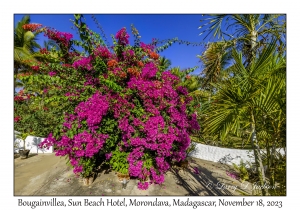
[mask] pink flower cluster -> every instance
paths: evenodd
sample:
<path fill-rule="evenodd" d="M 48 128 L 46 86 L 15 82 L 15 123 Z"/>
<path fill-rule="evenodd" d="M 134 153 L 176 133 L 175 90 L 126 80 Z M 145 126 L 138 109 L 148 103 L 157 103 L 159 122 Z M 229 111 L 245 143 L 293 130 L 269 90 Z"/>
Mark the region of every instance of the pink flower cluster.
<path fill-rule="evenodd" d="M 138 185 L 138 189 L 143 190 L 147 190 L 149 186 L 149 183 L 148 182 L 144 182 L 143 184 L 143 182 L 139 182 Z"/>
<path fill-rule="evenodd" d="M 91 63 L 92 59 L 90 56 L 88 57 L 83 57 L 80 59 L 74 62 L 72 66 L 77 69 L 80 68 L 86 69 L 88 70 L 92 70 L 93 67 Z"/>
<path fill-rule="evenodd" d="M 44 33 L 48 38 L 53 40 L 59 43 L 60 43 L 66 47 L 69 46 L 69 42 L 73 37 L 73 35 L 69 33 L 57 31 L 58 30 L 46 28 Z"/>
<path fill-rule="evenodd" d="M 145 52 L 152 51 L 154 50 L 154 46 L 152 45 L 148 45 L 142 42 L 141 41 L 140 46 Z"/>
<path fill-rule="evenodd" d="M 98 127 L 101 121 L 103 116 L 105 116 L 108 110 L 109 106 L 109 104 L 105 96 L 98 92 L 97 91 L 90 99 L 85 102 L 81 102 L 75 109 L 75 113 L 77 114 L 78 118 L 79 121 L 86 120 L 87 125 L 91 131 L 95 131 Z"/>
<path fill-rule="evenodd" d="M 52 71 L 48 73 L 50 77 L 52 77 L 56 75 L 56 74 L 57 73 Z"/>
<path fill-rule="evenodd" d="M 128 168 L 130 176 L 136 177 L 140 177 L 138 176 L 142 175 L 142 169 L 143 161 L 139 160 L 143 157 L 144 152 L 143 154 L 144 148 L 142 147 L 137 147 L 129 154 L 127 159 L 129 164 L 129 168 Z"/>
<path fill-rule="evenodd" d="M 122 45 L 126 45 L 129 44 L 129 34 L 127 33 L 125 28 L 123 28 L 117 32 L 115 37 L 116 37 L 117 40 L 118 38 L 118 44 Z"/>
<path fill-rule="evenodd" d="M 160 184 L 164 182 L 164 173 L 169 169 L 172 162 L 186 159 L 186 150 L 190 144 L 189 134 L 195 129 L 200 129 L 195 114 L 188 114 L 187 106 L 192 99 L 188 94 L 187 89 L 179 85 L 180 79 L 169 71 L 158 74 L 157 63 L 143 59 L 145 52 L 153 51 L 153 46 L 141 43 L 142 52 L 129 46 L 123 47 L 129 43 L 129 36 L 124 27 L 115 35 L 120 47 L 121 52 L 111 52 L 104 46 L 97 47 L 89 57 L 83 57 L 73 63 L 72 67 L 83 74 L 81 83 L 84 89 L 95 90 L 86 101 L 79 101 L 73 112 L 65 115 L 65 120 L 63 124 L 62 133 L 57 139 L 50 135 L 40 146 L 57 145 L 56 155 L 61 156 L 67 155 L 74 168 L 74 173 L 82 173 L 87 169 L 83 162 L 90 158 L 98 158 L 100 151 L 104 153 L 106 161 L 114 159 L 117 151 L 125 156 L 129 175 L 139 179 L 138 188 L 145 190 L 153 183 Z M 94 73 L 99 66 L 94 69 L 93 59 L 101 59 L 106 65 L 101 70 L 109 82 L 108 84 L 99 81 L 99 76 Z M 74 97 L 80 98 L 81 91 L 73 89 L 64 94 L 70 99 Z M 112 86 L 118 86 L 122 90 L 116 91 Z M 110 132 L 106 127 L 110 128 L 110 124 L 113 125 Z M 150 182 L 145 182 L 148 178 Z M 90 71 L 81 71 L 86 69 Z"/>
<path fill-rule="evenodd" d="M 100 134 L 96 132 L 96 130 L 101 122 L 103 116 L 105 116 L 108 109 L 108 103 L 105 98 L 105 96 L 103 96 L 99 93 L 95 93 L 88 101 L 82 102 L 77 106 L 75 110 L 75 114 L 66 115 L 65 119 L 63 132 L 66 133 L 59 139 L 55 139 L 51 133 L 40 145 L 40 147 L 48 147 L 54 144 L 57 145 L 56 156 L 63 156 L 67 155 L 70 159 L 70 163 L 74 166 L 74 173 L 78 173 L 83 172 L 84 166 L 80 164 L 81 158 L 91 158 L 97 154 L 102 148 L 105 142 L 109 135 L 105 134 Z M 89 132 L 85 130 L 85 131 L 77 133 L 72 138 L 68 137 L 67 133 L 72 127 L 74 125 L 80 128 L 82 122 L 86 122 L 89 128 Z M 112 154 L 108 154 L 107 156 L 108 160 Z"/>
<path fill-rule="evenodd" d="M 97 78 L 93 77 L 89 74 L 85 76 L 85 79 L 84 86 L 90 86 L 94 87 L 100 84 L 99 82 L 99 78 Z"/>
<path fill-rule="evenodd" d="M 21 117 L 20 116 L 16 116 L 15 118 L 14 116 L 14 122 L 17 122 L 21 120 Z"/>
<path fill-rule="evenodd" d="M 101 46 L 100 46 L 94 50 L 94 54 L 97 58 L 99 56 L 103 58 L 110 58 L 111 54 L 107 47 Z"/>
<path fill-rule="evenodd" d="M 131 49 L 127 50 L 126 49 L 123 53 L 123 56 L 124 60 L 130 61 L 133 60 L 133 59 L 135 55 L 134 51 Z"/>
<path fill-rule="evenodd" d="M 179 82 L 179 78 L 168 72 L 164 72 L 162 75 L 163 82 L 160 88 L 157 89 L 156 80 L 152 80 L 156 72 L 156 66 L 152 63 L 148 63 L 143 70 L 145 75 L 140 78 L 131 78 L 128 83 L 128 87 L 133 90 L 135 90 L 144 102 L 144 106 L 146 111 L 154 116 L 148 118 L 148 120 L 144 123 L 140 120 L 134 118 L 132 126 L 137 130 L 141 130 L 137 127 L 143 127 L 142 131 L 145 136 L 144 138 L 138 137 L 130 138 L 130 145 L 134 148 L 128 157 L 129 167 L 129 172 L 131 176 L 136 176 L 143 180 L 141 162 L 144 148 L 151 151 L 155 151 L 157 155 L 155 162 L 156 167 L 150 169 L 152 180 L 156 183 L 161 184 L 164 180 L 164 174 L 170 167 L 168 160 L 182 161 L 186 156 L 185 152 L 190 143 L 189 131 L 193 129 L 200 129 L 195 117 L 195 116 L 188 117 L 186 113 L 186 105 L 192 99 L 187 96 L 185 101 L 181 102 L 181 95 L 187 95 L 187 90 L 181 86 L 176 90 L 172 87 Z M 169 114 L 169 120 L 164 119 L 160 114 L 164 111 Z M 174 150 L 173 147 L 174 142 L 178 145 L 179 150 Z M 126 125 L 127 129 L 131 125 Z"/>
<path fill-rule="evenodd" d="M 105 156 L 107 160 L 111 158 L 112 154 L 113 153 L 106 153 Z"/>
<path fill-rule="evenodd" d="M 142 70 L 142 77 L 146 79 L 150 79 L 154 77 L 155 77 L 156 74 L 158 70 L 154 63 L 150 62 L 151 63 L 147 63 Z"/>

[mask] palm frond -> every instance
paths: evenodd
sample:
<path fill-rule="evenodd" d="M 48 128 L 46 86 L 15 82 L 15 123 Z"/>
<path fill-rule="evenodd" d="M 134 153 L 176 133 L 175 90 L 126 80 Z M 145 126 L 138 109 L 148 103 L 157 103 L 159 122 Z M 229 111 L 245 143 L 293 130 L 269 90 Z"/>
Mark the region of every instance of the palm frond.
<path fill-rule="evenodd" d="M 281 91 L 285 91 L 285 84 L 284 86 L 285 81 L 282 77 L 278 76 L 277 76 L 269 78 L 264 90 L 263 89 L 259 97 L 253 99 L 253 102 L 255 106 L 256 106 L 265 113 L 271 114 L 271 113 L 279 111 L 280 107 L 279 103 L 278 102 L 278 98 L 281 94 L 280 93 Z"/>
<path fill-rule="evenodd" d="M 258 58 L 256 62 L 252 66 L 251 76 L 264 73 L 263 71 L 267 70 L 266 66 L 270 65 L 274 57 L 274 53 L 276 48 L 276 41 L 274 40 L 266 47 Z"/>
<path fill-rule="evenodd" d="M 212 15 L 211 14 L 212 18 L 208 18 L 204 20 L 205 22 L 208 21 L 210 21 L 209 22 L 200 26 L 199 28 L 202 28 L 209 24 L 211 25 L 201 33 L 199 34 L 201 35 L 205 33 L 207 33 L 207 35 L 203 38 L 206 39 L 212 32 L 214 37 L 223 38 L 223 34 L 224 35 L 221 28 L 223 20 L 225 19 L 227 15 L 223 15 L 224 14 L 220 15 Z"/>
<path fill-rule="evenodd" d="M 216 43 L 211 43 L 207 49 L 203 54 L 202 56 L 198 56 L 201 60 L 204 66 L 203 73 L 205 76 L 204 84 L 202 85 L 206 86 L 210 84 L 208 83 L 215 82 L 213 83 L 218 82 L 219 79 L 222 71 L 230 64 L 231 53 L 229 53 L 229 51 L 234 44 L 233 42 L 214 42 Z"/>
<path fill-rule="evenodd" d="M 14 47 L 14 58 L 15 62 L 22 63 L 26 60 L 30 59 L 32 55 L 28 50 L 22 47 Z"/>

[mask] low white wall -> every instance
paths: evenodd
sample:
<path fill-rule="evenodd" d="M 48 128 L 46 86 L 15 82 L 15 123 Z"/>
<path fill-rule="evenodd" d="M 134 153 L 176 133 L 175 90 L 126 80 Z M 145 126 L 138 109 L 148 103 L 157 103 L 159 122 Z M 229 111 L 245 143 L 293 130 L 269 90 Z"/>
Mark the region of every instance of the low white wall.
<path fill-rule="evenodd" d="M 52 153 L 53 151 L 53 147 L 51 146 L 48 150 L 44 148 L 43 149 L 38 147 L 38 145 L 46 138 L 31 136 L 27 136 L 27 138 L 25 140 L 26 149 L 29 149 L 30 151 L 30 153 Z M 22 139 L 15 138 L 15 146 L 14 151 L 17 152 L 20 150 L 18 149 L 23 149 L 24 147 L 24 141 L 20 140 Z"/>
<path fill-rule="evenodd" d="M 17 138 L 15 138 L 14 141 L 14 153 L 18 153 L 19 151 L 19 149 L 21 149 L 22 140 Z"/>
<path fill-rule="evenodd" d="M 250 162 L 254 162 L 254 155 L 252 150 L 232 149 L 216 147 L 193 142 L 193 144 L 196 144 L 195 150 L 190 153 L 189 156 L 201 159 L 215 162 L 219 162 L 227 164 L 232 165 L 232 163 L 239 164 L 241 159 L 245 162 L 249 161 Z M 39 148 L 36 146 L 46 138 L 31 136 L 27 136 L 25 141 L 26 149 L 30 149 L 30 153 L 53 153 L 53 147 L 51 146 L 48 150 Z M 24 143 L 21 139 L 15 138 L 15 146 L 14 150 L 17 152 L 24 147 Z M 284 149 L 276 149 L 282 154 L 284 154 Z"/>
<path fill-rule="evenodd" d="M 254 159 L 254 155 L 252 150 L 232 149 L 216 147 L 215 146 L 211 146 L 198 143 L 193 143 L 197 145 L 196 146 L 195 150 L 191 152 L 189 156 L 197 158 L 215 162 L 219 162 L 231 165 L 233 164 L 231 163 L 240 164 L 241 159 L 245 162 L 249 161 L 253 163 L 255 161 Z M 281 154 L 285 154 L 284 153 L 283 149 L 277 149 Z"/>

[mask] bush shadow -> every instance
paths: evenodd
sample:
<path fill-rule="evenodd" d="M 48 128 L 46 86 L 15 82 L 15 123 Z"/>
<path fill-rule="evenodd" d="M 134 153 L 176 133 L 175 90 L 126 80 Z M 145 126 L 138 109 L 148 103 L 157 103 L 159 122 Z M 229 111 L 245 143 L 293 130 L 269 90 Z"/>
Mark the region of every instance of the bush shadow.
<path fill-rule="evenodd" d="M 232 189 L 236 187 L 233 182 L 229 177 L 227 178 L 219 175 L 212 170 L 209 170 L 208 167 L 191 159 L 189 159 L 190 164 L 187 168 L 180 170 L 173 168 L 170 169 L 174 176 L 176 183 L 184 188 L 188 193 L 184 196 L 197 196 L 201 195 L 214 196 L 233 196 L 234 194 L 228 189 Z M 222 170 L 224 171 L 232 169 L 230 166 L 224 164 L 217 170 Z M 226 184 L 227 185 L 223 184 L 225 179 Z M 220 179 L 224 180 L 221 183 Z M 237 187 L 236 189 L 241 190 Z"/>

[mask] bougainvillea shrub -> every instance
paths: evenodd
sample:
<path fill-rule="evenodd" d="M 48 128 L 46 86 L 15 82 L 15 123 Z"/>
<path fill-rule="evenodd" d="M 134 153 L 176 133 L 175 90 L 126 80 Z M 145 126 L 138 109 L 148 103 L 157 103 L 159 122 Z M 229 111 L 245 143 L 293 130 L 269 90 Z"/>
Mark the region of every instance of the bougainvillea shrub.
<path fill-rule="evenodd" d="M 190 144 L 189 134 L 194 130 L 199 128 L 196 116 L 188 107 L 192 99 L 188 94 L 188 90 L 180 85 L 180 79 L 169 71 L 161 71 L 159 64 L 159 55 L 155 50 L 154 46 L 143 43 L 133 46 L 129 46 L 129 35 L 124 27 L 113 36 L 114 46 L 109 48 L 100 41 L 97 41 L 95 36 L 81 20 L 81 16 L 76 15 L 74 23 L 80 32 L 81 41 L 73 41 L 69 34 L 44 29 L 45 34 L 63 47 L 64 53 L 60 53 L 55 62 L 43 62 L 38 65 L 38 76 L 43 76 L 48 78 L 50 82 L 47 86 L 52 85 L 51 89 L 56 99 L 49 95 L 48 99 L 62 104 L 65 110 L 61 123 L 45 140 L 40 146 L 45 147 L 54 145 L 56 156 L 67 156 L 73 168 L 74 173 L 86 177 L 90 176 L 102 157 L 116 171 L 140 179 L 138 189 L 147 189 L 149 185 L 153 183 L 160 184 L 164 182 L 164 173 L 169 169 L 172 162 L 184 160 L 186 156 L 186 151 Z M 86 53 L 77 53 L 72 48 L 72 44 L 80 45 L 84 48 Z M 43 52 L 46 57 L 53 60 L 53 55 Z"/>

